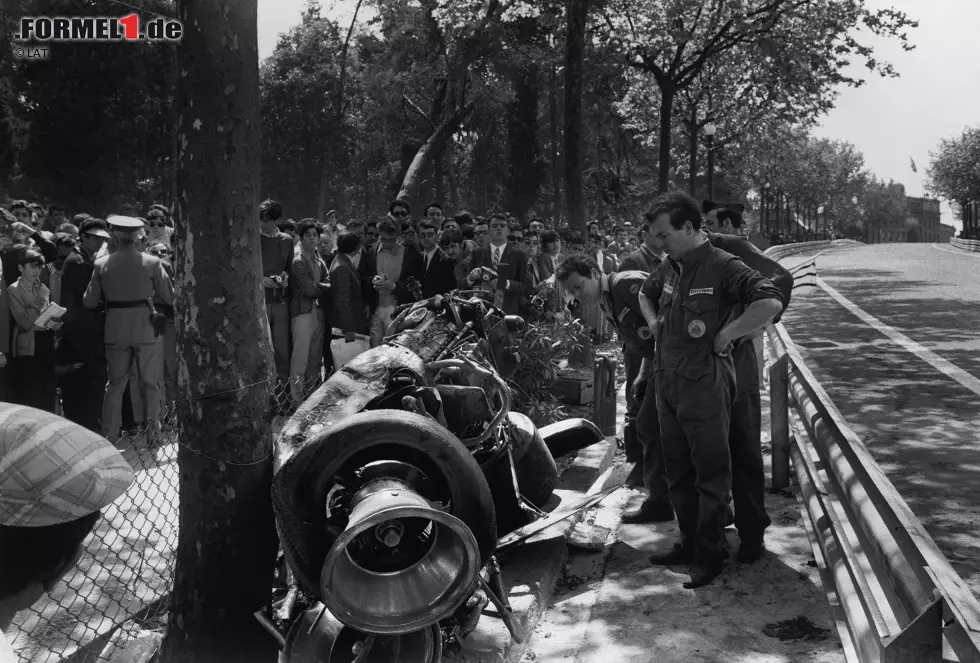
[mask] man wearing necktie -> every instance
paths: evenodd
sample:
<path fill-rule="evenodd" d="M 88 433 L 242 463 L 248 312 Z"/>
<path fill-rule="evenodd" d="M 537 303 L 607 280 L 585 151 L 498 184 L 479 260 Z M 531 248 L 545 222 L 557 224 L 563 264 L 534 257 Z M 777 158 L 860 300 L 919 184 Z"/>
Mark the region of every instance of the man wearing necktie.
<path fill-rule="evenodd" d="M 435 222 L 428 220 L 421 220 L 418 226 L 418 237 L 423 259 L 422 297 L 427 299 L 439 294 L 446 294 L 456 289 L 457 285 L 454 273 L 455 265 L 451 258 L 438 246 L 438 229 Z"/>
<path fill-rule="evenodd" d="M 479 249 L 473 253 L 473 269 L 466 278 L 471 288 L 479 286 L 494 293 L 494 304 L 508 314 L 518 314 L 520 301 L 528 293 L 528 284 L 527 255 L 520 249 L 507 243 L 508 223 L 506 217 L 502 214 L 496 213 L 491 216 L 489 222 L 490 244 L 484 249 Z M 484 281 L 484 267 L 496 275 L 488 281 Z"/>

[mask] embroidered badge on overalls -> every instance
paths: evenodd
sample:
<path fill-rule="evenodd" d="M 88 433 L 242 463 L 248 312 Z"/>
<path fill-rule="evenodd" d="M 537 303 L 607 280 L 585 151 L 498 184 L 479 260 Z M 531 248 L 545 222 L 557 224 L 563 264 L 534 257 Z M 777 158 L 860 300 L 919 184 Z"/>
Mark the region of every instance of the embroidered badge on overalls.
<path fill-rule="evenodd" d="M 704 322 L 698 319 L 691 321 L 688 326 L 688 333 L 693 338 L 700 338 L 706 333 L 706 326 Z"/>
<path fill-rule="evenodd" d="M 642 340 L 649 340 L 653 337 L 653 333 L 649 326 L 643 326 L 637 329 L 638 337 Z"/>
<path fill-rule="evenodd" d="M 666 295 L 670 295 L 672 294 L 674 289 L 673 284 L 673 282 L 668 282 L 664 287 L 664 294 Z"/>
<path fill-rule="evenodd" d="M 713 287 L 708 288 L 704 288 L 692 289 L 689 292 L 689 296 L 702 295 L 713 295 Z"/>
<path fill-rule="evenodd" d="M 639 292 L 640 288 L 640 284 L 635 284 L 630 287 L 629 291 L 631 295 L 635 295 Z"/>

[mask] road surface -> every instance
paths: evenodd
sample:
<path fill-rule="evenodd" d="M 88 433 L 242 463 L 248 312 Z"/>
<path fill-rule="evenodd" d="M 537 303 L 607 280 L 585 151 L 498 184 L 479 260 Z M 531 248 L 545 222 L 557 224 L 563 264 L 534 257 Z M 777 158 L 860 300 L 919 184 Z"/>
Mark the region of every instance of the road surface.
<path fill-rule="evenodd" d="M 963 252 L 946 245 L 916 244 L 884 244 L 831 249 L 818 255 L 819 287 L 798 291 L 783 321 L 808 363 L 852 428 L 856 431 L 960 575 L 964 577 L 976 595 L 980 595 L 980 461 L 980 254 Z M 803 261 L 796 257 L 785 264 Z"/>

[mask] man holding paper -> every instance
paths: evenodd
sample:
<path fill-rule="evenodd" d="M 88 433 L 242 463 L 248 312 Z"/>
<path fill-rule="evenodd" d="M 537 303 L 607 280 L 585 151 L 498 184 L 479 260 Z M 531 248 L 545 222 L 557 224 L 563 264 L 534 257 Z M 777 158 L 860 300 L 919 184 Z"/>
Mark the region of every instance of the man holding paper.
<path fill-rule="evenodd" d="M 39 252 L 30 249 L 23 251 L 18 261 L 19 278 L 8 289 L 10 311 L 15 325 L 11 347 L 12 388 L 9 397 L 13 402 L 54 413 L 57 396 L 56 388 L 54 332 L 61 327 L 60 317 L 66 310 L 50 302 L 50 290 L 39 280 L 46 261 Z"/>

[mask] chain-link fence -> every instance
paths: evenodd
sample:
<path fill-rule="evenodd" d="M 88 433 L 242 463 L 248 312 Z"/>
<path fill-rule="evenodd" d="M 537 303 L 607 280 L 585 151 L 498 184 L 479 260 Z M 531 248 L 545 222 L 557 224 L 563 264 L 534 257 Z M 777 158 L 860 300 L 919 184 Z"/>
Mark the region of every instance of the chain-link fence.
<path fill-rule="evenodd" d="M 178 531 L 179 479 L 177 460 L 179 403 L 168 406 L 161 417 L 161 434 L 154 440 L 143 425 L 126 432 L 116 444 L 136 472 L 136 479 L 124 496 L 102 511 L 102 517 L 85 543 L 85 553 L 77 565 L 50 593 L 28 610 L 19 612 L 6 635 L 21 663 L 103 663 L 112 660 L 134 660 L 136 646 L 150 647 L 161 639 L 165 629 L 173 580 Z M 295 408 L 286 384 L 276 388 L 276 406 L 272 426 L 275 434 Z M 316 388 L 319 379 L 307 384 L 307 394 Z"/>

